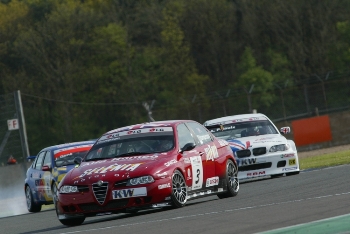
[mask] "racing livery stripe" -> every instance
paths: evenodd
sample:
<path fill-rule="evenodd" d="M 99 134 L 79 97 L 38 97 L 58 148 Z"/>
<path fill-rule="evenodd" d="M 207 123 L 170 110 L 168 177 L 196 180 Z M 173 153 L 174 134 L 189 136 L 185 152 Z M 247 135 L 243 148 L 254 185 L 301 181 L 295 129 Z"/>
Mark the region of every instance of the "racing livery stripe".
<path fill-rule="evenodd" d="M 58 152 L 59 153 L 54 154 L 54 158 L 59 158 L 60 156 L 70 154 L 68 153 L 73 153 L 77 152 L 86 151 L 90 150 L 91 146 L 87 146 L 83 147 L 77 148 L 72 149 L 72 148 L 67 150 Z"/>

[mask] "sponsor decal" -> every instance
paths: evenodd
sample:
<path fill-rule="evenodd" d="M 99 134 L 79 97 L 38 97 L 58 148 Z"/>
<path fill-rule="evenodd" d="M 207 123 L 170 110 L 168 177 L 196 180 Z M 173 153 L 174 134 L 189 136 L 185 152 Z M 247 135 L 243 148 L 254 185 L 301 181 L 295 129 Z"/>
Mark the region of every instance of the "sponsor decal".
<path fill-rule="evenodd" d="M 224 140 L 220 139 L 218 141 L 221 147 L 222 146 L 227 146 L 228 144 L 228 142 Z"/>
<path fill-rule="evenodd" d="M 200 141 L 201 142 L 211 139 L 209 135 L 207 133 L 206 135 L 202 135 L 198 136 L 198 138 Z"/>
<path fill-rule="evenodd" d="M 173 164 L 177 163 L 177 160 L 174 159 L 172 160 L 163 164 L 167 167 Z"/>
<path fill-rule="evenodd" d="M 139 156 L 125 157 L 115 158 L 111 159 L 112 163 L 113 161 L 128 160 L 141 160 L 139 159 L 146 160 L 152 160 L 158 158 L 158 155 L 153 155 L 149 156 Z"/>
<path fill-rule="evenodd" d="M 170 188 L 170 186 L 171 188 L 170 183 L 168 183 L 164 184 L 158 185 L 158 189 L 160 190 L 166 188 Z"/>
<path fill-rule="evenodd" d="M 54 158 L 58 158 L 64 156 L 68 156 L 68 154 L 71 154 L 77 152 L 88 151 L 92 146 L 92 144 L 85 144 L 87 145 L 82 145 L 76 146 L 60 149 L 55 150 L 53 151 L 54 155 Z"/>
<path fill-rule="evenodd" d="M 184 158 L 184 163 L 191 163 L 190 159 L 188 158 Z"/>
<path fill-rule="evenodd" d="M 296 155 L 294 153 L 291 153 L 287 154 L 283 154 L 282 153 L 281 158 L 289 157 L 293 157 Z"/>
<path fill-rule="evenodd" d="M 208 178 L 206 181 L 206 187 L 214 186 L 219 184 L 219 178 L 217 175 L 216 177 Z"/>
<path fill-rule="evenodd" d="M 165 197 L 166 202 L 167 200 L 171 200 L 171 199 L 170 195 L 169 197 Z"/>
<path fill-rule="evenodd" d="M 109 172 L 120 171 L 133 171 L 141 165 L 143 163 L 138 163 L 134 164 L 114 164 L 110 165 L 107 167 L 98 167 L 84 171 L 84 173 L 77 177 L 81 178 L 87 175 L 99 174 L 103 174 Z"/>
<path fill-rule="evenodd" d="M 219 157 L 218 154 L 218 153 L 217 149 L 215 145 L 214 146 L 210 146 L 209 144 L 208 148 L 205 148 L 206 154 L 206 161 L 210 160 L 214 161 L 214 159 Z"/>
<path fill-rule="evenodd" d="M 223 188 L 218 188 L 218 192 L 222 192 L 223 190 Z"/>
<path fill-rule="evenodd" d="M 97 143 L 100 143 L 114 140 L 130 135 L 146 133 L 155 132 L 173 132 L 173 131 L 172 127 L 160 127 L 160 128 L 154 125 L 141 125 L 141 127 L 137 129 L 132 128 L 136 126 L 131 126 L 120 129 L 114 130 L 109 132 L 104 135 L 99 139 L 98 139 Z M 162 126 L 166 126 L 168 125 L 164 125 Z"/>
<path fill-rule="evenodd" d="M 266 172 L 264 171 L 259 171 L 255 172 L 249 172 L 247 173 L 247 177 L 261 176 L 266 175 Z"/>
<path fill-rule="evenodd" d="M 210 190 L 206 191 L 206 194 L 211 194 L 211 192 L 213 191 Z"/>
<path fill-rule="evenodd" d="M 148 131 L 151 132 L 164 132 L 164 129 L 162 128 L 152 128 Z"/>
<path fill-rule="evenodd" d="M 147 196 L 147 191 L 146 187 L 141 187 L 139 188 L 133 188 L 129 189 L 115 190 L 112 191 L 113 199 L 120 199 L 132 197 Z"/>
<path fill-rule="evenodd" d="M 288 162 L 289 160 L 289 165 L 295 165 L 296 163 L 296 159 L 289 159 Z"/>
<path fill-rule="evenodd" d="M 255 158 L 251 158 L 247 159 L 240 159 L 239 162 L 239 166 L 251 165 L 256 163 L 257 159 Z"/>
<path fill-rule="evenodd" d="M 297 170 L 297 167 L 292 167 L 288 168 L 283 168 L 282 171 L 286 171 Z"/>

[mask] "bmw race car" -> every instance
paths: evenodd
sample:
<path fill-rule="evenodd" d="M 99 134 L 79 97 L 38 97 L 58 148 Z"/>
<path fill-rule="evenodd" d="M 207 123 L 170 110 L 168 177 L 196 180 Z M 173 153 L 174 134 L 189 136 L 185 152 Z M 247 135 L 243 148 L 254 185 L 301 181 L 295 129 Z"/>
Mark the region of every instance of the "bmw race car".
<path fill-rule="evenodd" d="M 83 157 L 93 145 L 96 141 L 81 141 L 83 142 L 78 142 L 56 145 L 42 149 L 35 158 L 32 164 L 28 169 L 26 175 L 24 187 L 28 212 L 37 212 L 41 211 L 42 205 L 52 204 L 54 200 L 53 195 L 57 189 L 58 184 L 68 171 L 75 167 L 74 158 L 79 157 Z"/>
<path fill-rule="evenodd" d="M 143 209 L 170 207 L 183 207 L 187 201 L 205 196 L 214 195 L 223 198 L 236 196 L 239 190 L 239 181 L 237 177 L 238 169 L 233 153 L 226 141 L 219 140 L 202 125 L 194 121 L 188 120 L 173 120 L 138 124 L 109 131 L 101 136 L 81 162 L 79 166 L 69 171 L 58 186 L 56 208 L 57 217 L 62 224 L 70 226 L 79 225 L 83 223 L 86 217 L 99 215 L 121 213 L 134 213 Z"/>
<path fill-rule="evenodd" d="M 235 155 L 239 168 L 238 178 L 242 181 L 246 179 L 269 176 L 274 177 L 278 177 L 284 175 L 294 175 L 300 173 L 298 156 L 296 147 L 294 141 L 286 139 L 282 134 L 286 134 L 290 132 L 290 127 L 284 127 L 279 131 L 270 119 L 266 116 L 262 114 L 244 114 L 224 117 L 206 121 L 204 124 L 215 136 L 228 142 Z"/>

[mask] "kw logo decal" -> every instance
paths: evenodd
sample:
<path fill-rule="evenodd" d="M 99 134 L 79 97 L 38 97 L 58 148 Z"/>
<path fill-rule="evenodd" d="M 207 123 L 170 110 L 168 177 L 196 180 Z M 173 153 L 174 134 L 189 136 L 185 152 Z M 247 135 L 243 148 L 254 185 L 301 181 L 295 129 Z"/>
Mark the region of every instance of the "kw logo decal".
<path fill-rule="evenodd" d="M 240 161 L 240 166 L 249 165 L 255 164 L 256 162 L 256 158 L 253 158 L 249 159 L 240 159 L 240 160 L 239 163 Z"/>
<path fill-rule="evenodd" d="M 119 198 L 123 198 L 132 197 L 133 196 L 134 190 L 132 189 L 128 189 L 126 190 L 118 190 L 114 191 L 114 196 L 117 200 Z"/>

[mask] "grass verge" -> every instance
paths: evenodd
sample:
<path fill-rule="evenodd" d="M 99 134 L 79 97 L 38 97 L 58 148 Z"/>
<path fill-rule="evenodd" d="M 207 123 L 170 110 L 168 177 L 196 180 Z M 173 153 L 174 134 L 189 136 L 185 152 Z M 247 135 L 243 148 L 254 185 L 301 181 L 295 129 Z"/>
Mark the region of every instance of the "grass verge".
<path fill-rule="evenodd" d="M 313 168 L 317 168 L 333 166 L 346 164 L 350 164 L 350 150 L 348 151 L 343 151 L 335 153 L 328 154 L 322 155 L 299 159 L 300 169 L 303 170 Z"/>

